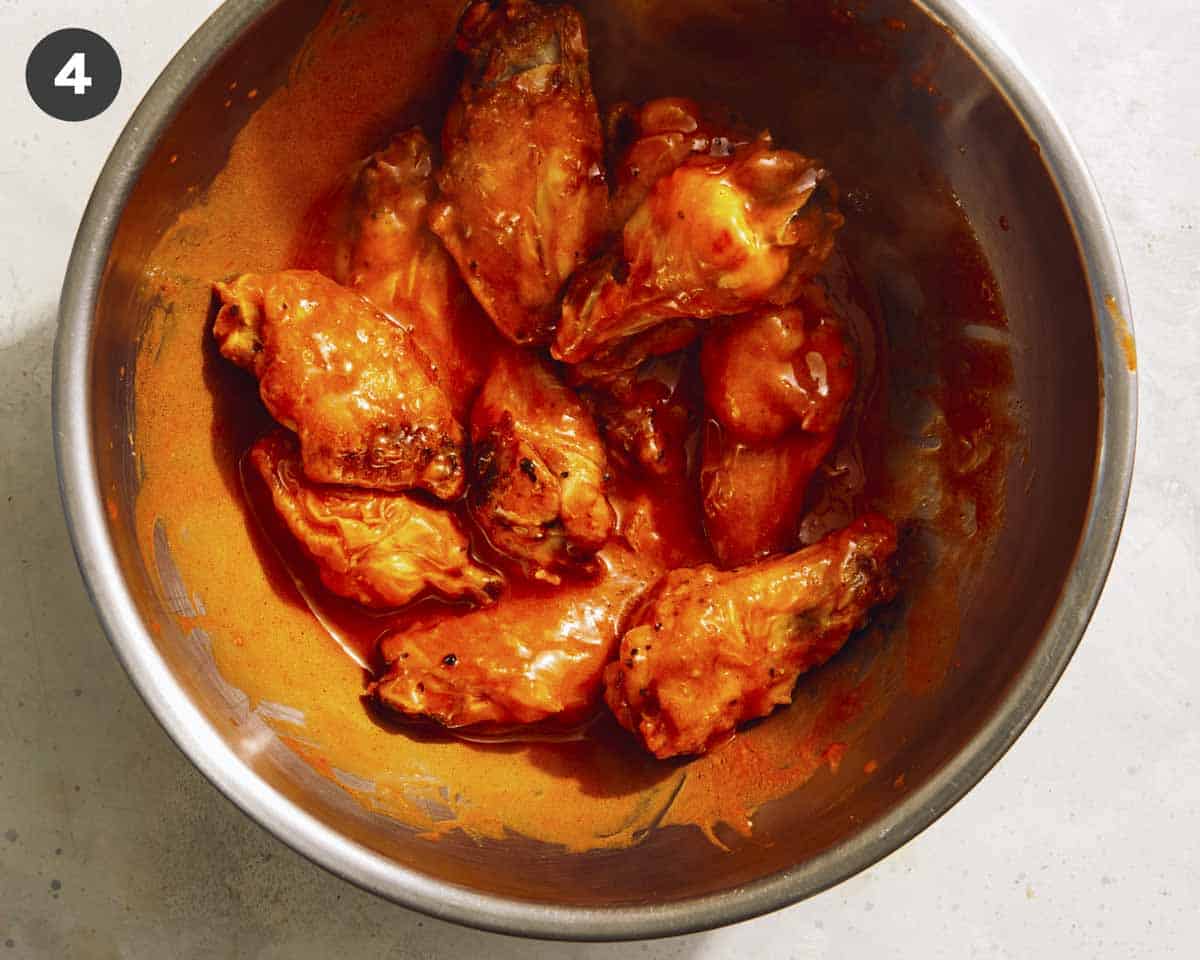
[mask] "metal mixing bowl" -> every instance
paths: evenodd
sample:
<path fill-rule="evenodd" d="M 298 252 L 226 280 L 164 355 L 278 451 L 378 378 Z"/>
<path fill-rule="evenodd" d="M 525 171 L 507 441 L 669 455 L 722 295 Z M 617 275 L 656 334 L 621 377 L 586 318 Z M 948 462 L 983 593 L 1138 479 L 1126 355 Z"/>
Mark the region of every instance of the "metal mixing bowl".
<path fill-rule="evenodd" d="M 937 86 L 944 109 L 932 110 L 915 93 L 898 118 L 917 132 L 971 214 L 1006 300 L 1013 340 L 1016 391 L 1027 412 L 1027 450 L 1013 465 L 1004 530 L 964 614 L 955 672 L 912 710 L 920 735 L 894 747 L 907 773 L 907 791 L 871 780 L 839 794 L 833 778 L 775 803 L 763 815 L 774 842 L 723 853 L 687 830 L 660 831 L 630 850 L 571 855 L 519 842 L 426 844 L 370 813 L 296 759 L 210 667 L 203 669 L 171 617 L 170 601 L 134 535 L 137 470 L 128 444 L 109 442 L 133 434 L 134 383 L 117 371 L 134 369 L 141 277 L 148 252 L 189 198 L 164 185 L 167 144 L 186 144 L 190 178 L 206 184 L 222 165 L 235 131 L 214 123 L 231 72 L 268 93 L 286 79 L 286 66 L 322 13 L 314 0 L 230 0 L 193 37 L 155 83 L 111 153 L 83 219 L 66 277 L 55 360 L 54 425 L 62 495 L 78 560 L 106 630 L 139 691 L 172 738 L 210 780 L 248 814 L 313 861 L 382 896 L 447 919 L 511 933 L 548 937 L 629 938 L 679 933 L 737 921 L 799 900 L 843 880 L 899 847 L 946 811 L 996 762 L 1029 722 L 1066 666 L 1096 604 L 1118 539 L 1132 470 L 1136 421 L 1136 379 L 1128 353 L 1128 301 L 1112 234 L 1081 159 L 1051 110 L 993 34 L 952 0 L 873 0 L 855 7 L 861 18 L 903 17 L 908 27 L 895 43 L 902 64 Z M 777 18 L 784 7 L 770 0 L 703 3 L 705 23 L 687 36 L 735 43 L 760 10 Z M 615 3 L 623 17 L 640 18 L 661 3 Z M 1022 242 L 1003 242 L 997 223 L 1002 213 Z M 770 63 L 785 83 L 789 58 L 777 51 Z M 656 51 L 629 48 L 616 55 L 653 60 Z"/>

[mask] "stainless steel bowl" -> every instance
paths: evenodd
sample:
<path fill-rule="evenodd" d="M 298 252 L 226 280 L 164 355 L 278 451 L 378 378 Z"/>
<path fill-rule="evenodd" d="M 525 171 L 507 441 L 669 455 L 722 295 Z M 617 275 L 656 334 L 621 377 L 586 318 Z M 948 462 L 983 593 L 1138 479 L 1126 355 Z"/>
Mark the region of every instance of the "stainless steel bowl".
<path fill-rule="evenodd" d="M 1028 413 L 1026 456 L 1013 466 L 1004 532 L 964 615 L 956 672 L 912 714 L 921 734 L 895 747 L 909 778 L 906 792 L 868 783 L 840 795 L 827 783 L 772 805 L 766 814 L 775 843 L 724 853 L 683 831 L 662 831 L 632 850 L 571 855 L 521 842 L 424 844 L 359 806 L 291 755 L 174 627 L 169 600 L 134 532 L 137 473 L 127 444 L 109 442 L 133 434 L 133 383 L 117 371 L 134 368 L 137 319 L 146 313 L 137 286 L 149 251 L 188 198 L 165 186 L 161 153 L 183 142 L 192 181 L 206 183 L 221 167 L 236 129 L 213 128 L 230 70 L 267 93 L 286 79 L 286 67 L 323 11 L 315 0 L 228 0 L 171 62 L 138 109 L 110 156 L 83 219 L 65 280 L 55 361 L 54 426 L 62 496 L 80 566 L 106 630 L 139 691 L 172 738 L 210 780 L 249 815 L 313 861 L 382 896 L 440 917 L 503 932 L 545 937 L 612 939 L 675 934 L 737 921 L 799 900 L 843 880 L 899 847 L 948 809 L 992 766 L 1026 726 L 1066 667 L 1096 604 L 1119 536 L 1132 470 L 1136 424 L 1136 377 L 1128 357 L 1128 301 L 1113 237 L 1083 162 L 1056 117 L 995 35 L 952 0 L 871 0 L 858 14 L 865 20 L 902 16 L 908 26 L 894 48 L 900 66 L 938 87 L 942 110 L 916 95 L 897 104 L 898 120 L 916 130 L 972 217 L 1006 299 L 1013 339 L 1016 390 Z M 735 42 L 759 16 L 785 17 L 787 8 L 767 0 L 689 2 L 677 29 L 697 48 Z M 632 29 L 610 55 L 651 64 L 661 50 L 639 49 Z M 668 5 L 629 1 L 610 5 L 631 22 Z M 788 50 L 776 48 L 763 61 L 786 82 Z M 998 215 L 1005 214 L 1021 243 L 1002 242 Z M 845 83 L 870 82 L 851 71 Z"/>

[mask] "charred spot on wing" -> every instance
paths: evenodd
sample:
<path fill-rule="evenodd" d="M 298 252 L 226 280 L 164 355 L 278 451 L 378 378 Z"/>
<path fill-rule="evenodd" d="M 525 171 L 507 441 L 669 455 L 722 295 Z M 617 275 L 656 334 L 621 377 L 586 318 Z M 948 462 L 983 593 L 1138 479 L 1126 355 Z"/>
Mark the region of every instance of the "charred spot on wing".
<path fill-rule="evenodd" d="M 475 444 L 475 465 L 476 483 L 474 493 L 474 499 L 478 502 L 486 500 L 496 486 L 500 476 L 499 456 L 497 446 L 493 439 L 489 438 Z"/>

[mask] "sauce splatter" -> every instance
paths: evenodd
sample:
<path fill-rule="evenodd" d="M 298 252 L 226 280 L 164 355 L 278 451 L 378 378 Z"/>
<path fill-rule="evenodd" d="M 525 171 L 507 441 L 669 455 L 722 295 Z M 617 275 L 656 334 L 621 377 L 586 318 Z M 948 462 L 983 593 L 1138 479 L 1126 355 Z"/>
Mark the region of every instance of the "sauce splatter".
<path fill-rule="evenodd" d="M 1138 365 L 1136 349 L 1136 345 L 1131 328 L 1122 313 L 1118 303 L 1113 295 L 1106 295 L 1104 301 L 1106 309 L 1113 323 L 1118 343 L 1123 353 L 1128 371 L 1132 373 L 1137 371 Z"/>

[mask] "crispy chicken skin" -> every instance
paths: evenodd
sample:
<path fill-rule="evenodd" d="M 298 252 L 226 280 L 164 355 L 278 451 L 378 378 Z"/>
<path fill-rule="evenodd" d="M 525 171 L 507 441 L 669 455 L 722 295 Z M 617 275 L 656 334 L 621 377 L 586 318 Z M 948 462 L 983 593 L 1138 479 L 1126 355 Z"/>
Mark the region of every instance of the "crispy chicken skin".
<path fill-rule="evenodd" d="M 427 357 L 407 331 L 358 294 L 317 273 L 306 271 L 286 271 L 272 274 L 246 274 L 229 283 L 214 284 L 221 305 L 213 330 L 223 356 L 253 373 L 260 380 L 260 394 L 272 417 L 299 435 L 304 472 L 310 481 L 394 490 L 420 487 L 444 499 L 458 498 L 464 490 L 464 433 Z"/>
<path fill-rule="evenodd" d="M 623 228 L 619 249 L 581 268 L 568 289 L 553 350 L 556 358 L 574 365 L 602 350 L 676 318 L 704 319 L 742 313 L 764 304 L 787 305 L 829 256 L 842 216 L 836 212 L 836 190 L 829 175 L 818 164 L 794 152 L 774 149 L 766 136 L 726 157 L 692 156 L 656 182 Z"/>
<path fill-rule="evenodd" d="M 572 272 L 595 253 L 606 232 L 608 192 L 603 166 L 602 131 L 591 86 L 586 35 L 580 15 L 570 6 L 546 6 L 526 0 L 505 0 L 497 4 L 477 2 L 464 13 L 457 41 L 469 60 L 458 98 L 448 114 L 443 133 L 444 166 L 437 177 L 443 200 L 431 207 L 429 223 L 454 258 L 473 293 L 504 335 L 519 344 L 548 343 L 554 335 L 561 289 Z"/>
<path fill-rule="evenodd" d="M 512 353 L 498 358 L 472 409 L 470 422 L 475 472 L 468 502 L 474 517 L 495 548 L 521 562 L 534 578 L 559 583 L 558 571 L 585 566 L 612 533 L 614 515 L 604 493 L 608 460 L 591 414 L 575 393 L 562 383 L 547 363 L 532 354 Z"/>
<path fill-rule="evenodd" d="M 486 373 L 488 358 L 503 342 L 466 287 L 453 260 L 426 225 L 426 212 L 435 194 L 431 145 L 418 127 L 396 134 L 384 149 L 373 154 L 362 164 L 355 178 L 348 230 L 338 252 L 335 279 L 363 294 L 385 312 L 394 313 L 411 325 L 412 336 L 430 359 L 459 416 L 463 416 Z"/>
<path fill-rule="evenodd" d="M 660 758 L 704 752 L 720 743 L 741 723 L 767 715 L 779 705 L 790 703 L 798 675 L 827 661 L 864 622 L 871 608 L 890 599 L 896 592 L 887 567 L 896 547 L 896 532 L 890 521 L 878 516 L 869 516 L 803 550 L 728 572 L 709 566 L 674 570 L 663 577 L 634 611 L 621 639 L 619 657 L 605 669 L 606 701 L 623 727 L 634 733 L 651 753 Z"/>
<path fill-rule="evenodd" d="M 701 355 L 707 421 L 703 437 L 700 477 L 706 532 L 717 556 L 724 566 L 735 566 L 765 555 L 793 549 L 810 479 L 830 451 L 855 384 L 855 365 L 838 320 L 832 316 L 823 298 L 814 288 L 804 300 L 783 309 L 767 309 L 717 324 L 705 334 Z"/>
<path fill-rule="evenodd" d="M 428 716 L 451 728 L 471 727 L 481 729 L 550 721 L 567 724 L 582 719 L 599 701 L 603 671 L 615 652 L 620 621 L 648 580 L 630 553 L 608 548 L 601 556 L 601 575 L 596 583 L 563 585 L 550 596 L 505 596 L 492 608 L 384 635 L 380 650 L 388 671 L 370 690 L 378 703 L 403 715 Z"/>
<path fill-rule="evenodd" d="M 404 494 L 316 484 L 304 477 L 295 438 L 281 429 L 259 440 L 249 452 L 249 464 L 268 487 L 276 511 L 305 552 L 317 563 L 322 582 L 333 592 L 371 608 L 399 608 L 429 592 L 486 605 L 499 594 L 503 581 L 470 557 L 468 539 L 448 510 L 433 506 Z"/>

